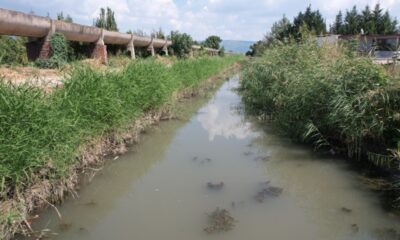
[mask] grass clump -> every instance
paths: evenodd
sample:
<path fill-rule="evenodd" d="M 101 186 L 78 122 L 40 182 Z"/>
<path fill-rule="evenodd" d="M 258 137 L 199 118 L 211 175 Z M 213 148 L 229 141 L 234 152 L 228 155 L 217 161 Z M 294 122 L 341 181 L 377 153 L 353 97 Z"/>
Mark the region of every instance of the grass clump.
<path fill-rule="evenodd" d="M 326 148 L 347 154 L 348 157 L 360 160 L 369 160 L 380 166 L 399 167 L 398 158 L 393 152 L 398 152 L 400 148 L 400 89 L 397 80 L 388 74 L 384 68 L 373 63 L 371 59 L 356 56 L 347 50 L 330 46 L 318 47 L 313 41 L 305 41 L 301 43 L 288 44 L 268 49 L 263 56 L 254 60 L 245 67 L 241 88 L 244 100 L 248 109 L 255 114 L 264 117 L 270 117 L 278 128 L 292 138 L 314 144 L 316 148 Z"/>

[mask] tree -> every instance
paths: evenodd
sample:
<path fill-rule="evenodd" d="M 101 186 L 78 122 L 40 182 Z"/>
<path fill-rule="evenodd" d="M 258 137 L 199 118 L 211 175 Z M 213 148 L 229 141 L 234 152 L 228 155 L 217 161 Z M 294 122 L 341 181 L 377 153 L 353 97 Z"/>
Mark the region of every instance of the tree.
<path fill-rule="evenodd" d="M 311 5 L 309 5 L 304 13 L 300 12 L 297 17 L 294 18 L 293 23 L 292 31 L 293 35 L 297 38 L 301 38 L 300 28 L 304 25 L 309 29 L 307 30 L 314 33 L 317 35 L 321 35 L 325 33 L 326 33 L 326 24 L 322 16 L 319 11 L 319 10 L 314 11 L 311 9 Z"/>
<path fill-rule="evenodd" d="M 161 27 L 157 30 L 159 31 L 153 30 L 153 33 L 151 35 L 152 37 L 161 39 L 165 39 L 166 37 Z"/>
<path fill-rule="evenodd" d="M 218 36 L 217 36 L 214 35 L 210 36 L 204 41 L 203 46 L 206 47 L 215 49 L 219 49 L 220 48 L 220 44 L 222 41 L 222 39 Z"/>
<path fill-rule="evenodd" d="M 118 31 L 117 23 L 116 22 L 115 18 L 115 14 L 108 6 L 107 9 L 101 8 L 100 11 L 99 17 L 95 20 L 94 25 L 97 27 L 112 31 Z"/>
<path fill-rule="evenodd" d="M 172 53 L 179 57 L 184 57 L 189 54 L 192 50 L 193 40 L 191 36 L 185 33 L 181 33 L 177 31 L 172 31 L 170 37 L 172 41 L 171 50 L 172 48 Z"/>
<path fill-rule="evenodd" d="M 271 29 L 270 37 L 271 37 L 280 41 L 284 41 L 289 38 L 290 38 L 292 25 L 291 24 L 288 18 L 284 15 L 280 21 L 274 23 Z"/>
<path fill-rule="evenodd" d="M 344 29 L 343 28 L 344 24 L 343 23 L 343 16 L 341 11 L 339 11 L 339 12 L 336 16 L 335 21 L 332 27 L 331 32 L 335 34 L 343 34 Z"/>
<path fill-rule="evenodd" d="M 68 14 L 64 17 L 64 16 L 63 12 L 61 12 L 57 14 L 57 20 L 63 21 L 69 23 L 73 23 L 73 21 L 72 17 Z"/>
<path fill-rule="evenodd" d="M 361 30 L 361 18 L 359 14 L 358 13 L 356 6 L 353 6 L 352 10 L 350 11 L 346 11 L 345 22 L 344 30 L 344 34 L 350 34 L 354 35 L 356 34 L 360 34 Z"/>

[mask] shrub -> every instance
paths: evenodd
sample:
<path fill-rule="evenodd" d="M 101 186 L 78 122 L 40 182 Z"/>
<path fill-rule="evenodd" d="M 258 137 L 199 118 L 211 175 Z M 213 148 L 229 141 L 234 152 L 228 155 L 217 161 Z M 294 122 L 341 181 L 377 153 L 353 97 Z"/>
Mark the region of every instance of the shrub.
<path fill-rule="evenodd" d="M 19 65 L 25 65 L 29 62 L 28 61 L 25 43 L 26 45 L 26 39 L 21 37 L 0 36 L 0 64 Z"/>
<path fill-rule="evenodd" d="M 70 47 L 64 35 L 60 33 L 53 33 L 50 39 L 51 49 L 51 57 L 47 59 L 37 59 L 35 63 L 35 65 L 41 68 L 59 68 L 65 65 L 67 62 L 70 55 L 69 53 Z"/>

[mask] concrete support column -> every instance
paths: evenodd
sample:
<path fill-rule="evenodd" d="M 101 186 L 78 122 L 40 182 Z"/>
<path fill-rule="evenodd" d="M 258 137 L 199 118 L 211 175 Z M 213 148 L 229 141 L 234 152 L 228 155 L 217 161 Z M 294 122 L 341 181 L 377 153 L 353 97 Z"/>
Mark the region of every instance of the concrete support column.
<path fill-rule="evenodd" d="M 131 39 L 127 46 L 127 50 L 130 52 L 131 58 L 131 59 L 135 59 L 135 55 L 134 40 L 134 36 L 132 32 L 131 37 Z"/>
<path fill-rule="evenodd" d="M 167 39 L 165 44 L 166 45 L 164 45 L 162 50 L 165 52 L 165 56 L 166 56 L 170 55 L 168 53 L 168 46 Z"/>
<path fill-rule="evenodd" d="M 29 38 L 29 40 L 26 45 L 27 49 L 28 59 L 31 60 L 36 60 L 37 58 L 44 59 L 48 59 L 51 55 L 52 51 L 51 46 L 51 37 L 52 35 L 55 31 L 55 25 L 54 20 L 51 20 L 51 26 L 49 31 L 47 35 L 43 38 Z"/>
<path fill-rule="evenodd" d="M 147 50 L 150 51 L 151 51 L 152 58 L 153 57 L 155 57 L 155 51 L 153 43 L 154 39 L 152 36 L 151 41 L 150 45 L 149 45 Z"/>
<path fill-rule="evenodd" d="M 101 63 L 106 64 L 107 64 L 108 60 L 107 59 L 107 47 L 104 43 L 104 33 L 102 28 L 101 34 L 97 42 L 95 43 L 91 53 L 91 58 L 98 59 L 99 59 Z"/>

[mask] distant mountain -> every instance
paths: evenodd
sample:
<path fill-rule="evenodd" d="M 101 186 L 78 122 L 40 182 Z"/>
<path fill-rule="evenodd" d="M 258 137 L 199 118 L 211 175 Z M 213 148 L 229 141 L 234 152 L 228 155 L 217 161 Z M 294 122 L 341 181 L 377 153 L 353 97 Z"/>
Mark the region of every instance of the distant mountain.
<path fill-rule="evenodd" d="M 245 53 L 249 50 L 251 45 L 255 43 L 256 42 L 251 41 L 247 41 L 231 40 L 223 40 L 221 44 L 223 46 L 224 46 L 226 52 L 231 51 L 237 53 Z"/>

